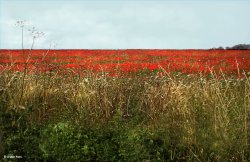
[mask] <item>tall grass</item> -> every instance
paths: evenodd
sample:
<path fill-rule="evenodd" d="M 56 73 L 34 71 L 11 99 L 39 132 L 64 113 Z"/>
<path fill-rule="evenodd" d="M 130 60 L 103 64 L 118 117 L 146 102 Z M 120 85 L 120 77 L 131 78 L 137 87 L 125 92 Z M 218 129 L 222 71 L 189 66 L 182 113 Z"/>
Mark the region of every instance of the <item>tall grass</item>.
<path fill-rule="evenodd" d="M 1 73 L 0 80 L 0 92 L 1 118 L 3 125 L 0 127 L 5 134 L 9 128 L 16 127 L 20 132 L 27 131 L 27 128 L 20 125 L 20 121 L 25 117 L 26 125 L 49 124 L 55 124 L 59 122 L 69 122 L 80 128 L 104 127 L 115 121 L 123 125 L 128 125 L 130 129 L 135 128 L 145 128 L 151 132 L 161 132 L 161 139 L 167 146 L 168 161 L 174 160 L 193 161 L 250 161 L 250 82 L 248 77 L 241 78 L 224 76 L 224 78 L 220 78 L 213 74 L 209 78 L 196 75 L 175 75 L 167 73 L 165 77 L 160 78 L 153 75 L 147 79 L 139 77 L 127 78 L 129 77 L 114 77 L 104 76 L 100 77 L 90 72 L 84 77 L 68 72 L 63 76 L 55 72 L 42 73 L 38 74 L 33 73 L 29 74 L 25 72 L 14 72 L 7 70 Z M 6 128 L 7 123 L 2 120 L 4 120 L 12 122 L 10 127 Z M 15 118 L 15 113 L 22 114 Z M 5 149 L 4 154 L 11 150 Z M 7 139 L 6 133 L 2 138 Z"/>

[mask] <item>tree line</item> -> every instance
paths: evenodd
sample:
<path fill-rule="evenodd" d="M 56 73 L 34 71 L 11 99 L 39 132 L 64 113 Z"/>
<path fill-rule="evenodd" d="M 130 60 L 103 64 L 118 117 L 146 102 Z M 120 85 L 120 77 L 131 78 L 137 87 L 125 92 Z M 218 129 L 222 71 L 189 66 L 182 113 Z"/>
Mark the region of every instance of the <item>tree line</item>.
<path fill-rule="evenodd" d="M 237 44 L 239 45 L 235 45 L 231 47 L 225 47 L 225 48 L 221 46 L 217 48 L 211 48 L 213 49 L 228 50 L 250 50 L 250 44 Z"/>

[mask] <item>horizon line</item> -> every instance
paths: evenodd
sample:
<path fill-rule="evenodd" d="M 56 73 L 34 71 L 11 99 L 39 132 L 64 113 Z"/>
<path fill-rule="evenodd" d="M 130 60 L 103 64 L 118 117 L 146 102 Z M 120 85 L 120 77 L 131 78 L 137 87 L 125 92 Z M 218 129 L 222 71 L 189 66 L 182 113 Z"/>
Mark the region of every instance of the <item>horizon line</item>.
<path fill-rule="evenodd" d="M 46 48 L 42 49 L 9 49 L 5 48 L 7 49 L 1 49 L 0 47 L 0 50 L 250 50 L 250 49 L 225 49 L 227 48 L 220 49 L 216 48 L 200 49 L 191 48 L 183 49 L 172 49 L 170 48 L 166 49 L 168 48 L 164 49 L 150 48 L 144 49 L 146 48 L 136 48 L 120 49 L 110 49 L 112 48 L 108 49 L 86 49 L 76 48 L 72 49 L 70 48 L 66 49 L 68 48 L 62 49 L 49 49 L 51 48 L 44 49 Z"/>

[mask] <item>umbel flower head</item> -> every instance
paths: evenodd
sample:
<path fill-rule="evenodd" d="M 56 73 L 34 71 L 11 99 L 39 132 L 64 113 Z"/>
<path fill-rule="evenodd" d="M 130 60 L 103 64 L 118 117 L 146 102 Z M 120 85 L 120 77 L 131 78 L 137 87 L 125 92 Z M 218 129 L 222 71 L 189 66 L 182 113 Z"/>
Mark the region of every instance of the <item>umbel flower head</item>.
<path fill-rule="evenodd" d="M 33 27 L 27 30 L 30 32 L 31 32 L 31 34 L 34 39 L 40 37 L 41 37 L 46 33 L 38 31 L 37 30 L 35 27 Z"/>
<path fill-rule="evenodd" d="M 25 25 L 26 27 L 26 20 L 18 20 L 15 25 L 15 26 L 23 28 Z"/>

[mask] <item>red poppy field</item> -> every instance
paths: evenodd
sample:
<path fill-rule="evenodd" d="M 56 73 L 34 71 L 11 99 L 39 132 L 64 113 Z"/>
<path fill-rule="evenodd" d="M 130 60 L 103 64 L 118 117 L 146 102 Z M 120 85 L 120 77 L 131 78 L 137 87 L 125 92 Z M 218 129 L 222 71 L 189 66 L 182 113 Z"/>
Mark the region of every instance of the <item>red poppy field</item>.
<path fill-rule="evenodd" d="M 21 157 L 23 161 L 165 161 L 171 162 L 178 161 L 211 161 L 215 162 L 226 161 L 250 161 L 250 50 L 0 50 L 0 156 L 12 157 L 16 156 Z"/>
<path fill-rule="evenodd" d="M 0 50 L 0 68 L 1 70 L 9 68 L 15 71 L 22 71 L 24 67 L 31 71 L 42 71 L 42 72 L 59 70 L 60 69 L 71 69 L 76 73 L 83 74 L 88 70 L 94 72 L 104 72 L 112 76 L 117 76 L 125 74 L 140 73 L 140 72 L 147 73 L 153 72 L 161 76 L 164 75 L 163 70 L 167 72 L 179 72 L 185 74 L 210 74 L 211 72 L 215 72 L 233 75 L 241 75 L 250 71 L 250 50 L 47 50 L 49 51 L 43 50 Z"/>

